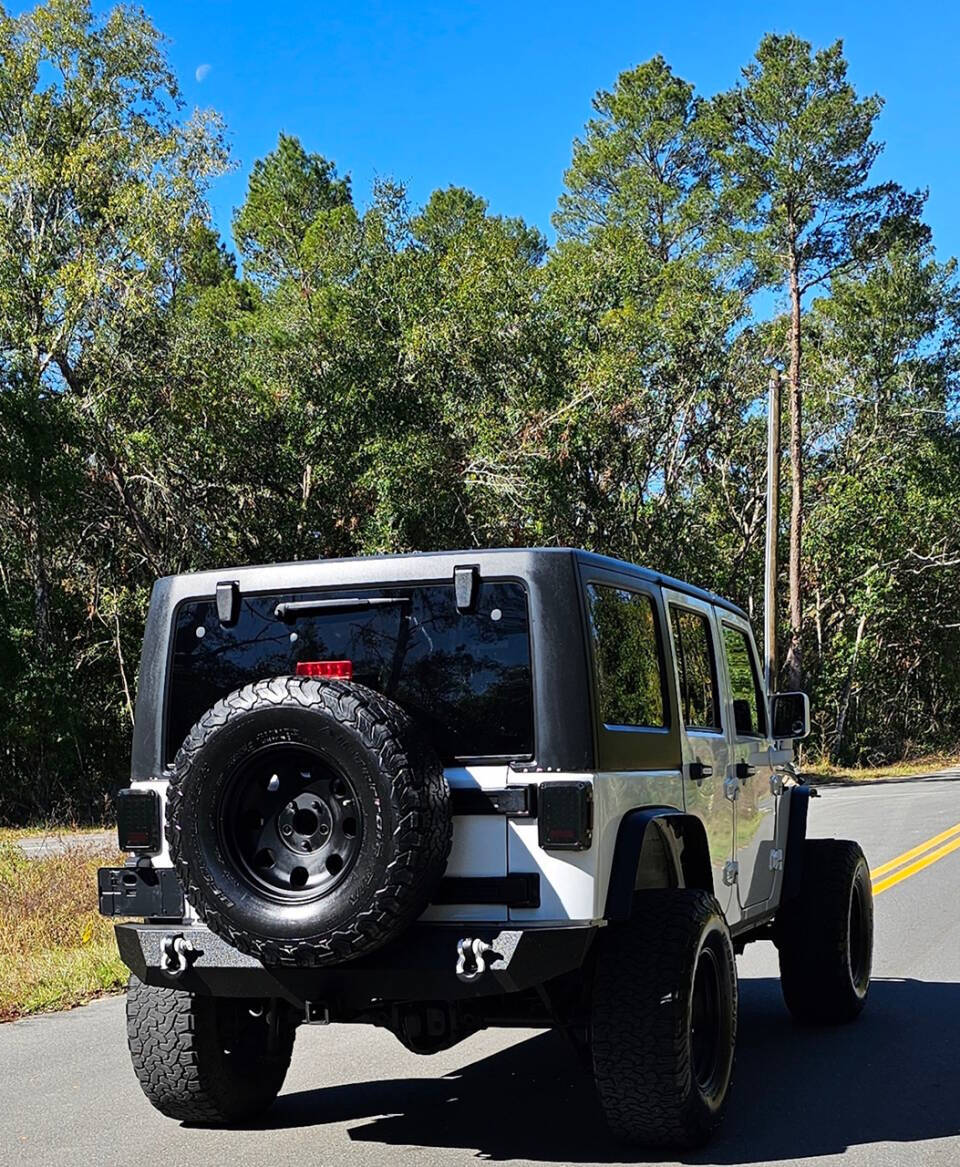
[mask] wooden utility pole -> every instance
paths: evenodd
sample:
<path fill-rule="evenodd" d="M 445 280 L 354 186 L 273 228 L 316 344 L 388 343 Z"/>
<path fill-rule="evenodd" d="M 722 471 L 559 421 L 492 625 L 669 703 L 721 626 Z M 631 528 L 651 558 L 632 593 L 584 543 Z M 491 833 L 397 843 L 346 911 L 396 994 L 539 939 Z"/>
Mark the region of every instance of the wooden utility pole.
<path fill-rule="evenodd" d="M 776 665 L 777 574 L 778 570 L 777 558 L 779 505 L 780 465 L 780 418 L 781 376 L 779 370 L 773 369 L 770 380 L 768 394 L 767 477 L 765 562 L 764 601 L 764 669 L 767 692 L 772 694 L 775 690 L 777 678 Z"/>

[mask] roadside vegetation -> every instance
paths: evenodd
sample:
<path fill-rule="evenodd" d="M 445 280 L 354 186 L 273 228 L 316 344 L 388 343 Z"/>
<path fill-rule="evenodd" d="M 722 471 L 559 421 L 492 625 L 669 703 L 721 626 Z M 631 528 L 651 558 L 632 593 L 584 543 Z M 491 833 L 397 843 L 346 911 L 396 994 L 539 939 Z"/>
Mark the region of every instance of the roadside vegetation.
<path fill-rule="evenodd" d="M 15 824 L 56 815 L 100 822 L 127 769 L 140 642 L 152 581 L 164 574 L 238 564 L 464 546 L 573 545 L 631 559 L 726 594 L 757 615 L 762 604 L 767 386 L 774 368 L 783 378 L 781 687 L 807 688 L 815 715 L 809 754 L 844 766 L 957 747 L 960 698 L 960 292 L 956 261 L 938 253 L 924 214 L 925 197 L 878 175 L 880 96 L 855 91 L 841 43 L 816 47 L 793 35 L 768 35 L 722 93 L 701 93 L 660 57 L 634 63 L 584 105 L 585 127 L 573 146 L 550 242 L 536 226 L 494 213 L 479 193 L 443 185 L 418 207 L 395 180 L 355 193 L 346 170 L 287 132 L 253 168 L 228 241 L 209 228 L 208 188 L 230 163 L 225 127 L 214 111 L 188 111 L 157 29 L 134 7 L 94 13 L 87 0 L 52 0 L 14 17 L 0 4 L 0 757 L 0 822 Z"/>
<path fill-rule="evenodd" d="M 73 1007 L 104 993 L 117 990 L 126 983 L 127 971 L 117 955 L 112 922 L 97 913 L 96 868 L 123 860 L 114 851 L 97 852 L 85 847 L 72 847 L 59 854 L 30 860 L 13 841 L 0 841 L 0 1022 L 39 1012 Z"/>
<path fill-rule="evenodd" d="M 915 775 L 932 774 L 947 770 L 960 768 L 960 752 L 925 754 L 885 765 L 848 767 L 835 765 L 823 760 L 799 767 L 810 782 L 838 782 L 851 784 L 908 778 Z"/>

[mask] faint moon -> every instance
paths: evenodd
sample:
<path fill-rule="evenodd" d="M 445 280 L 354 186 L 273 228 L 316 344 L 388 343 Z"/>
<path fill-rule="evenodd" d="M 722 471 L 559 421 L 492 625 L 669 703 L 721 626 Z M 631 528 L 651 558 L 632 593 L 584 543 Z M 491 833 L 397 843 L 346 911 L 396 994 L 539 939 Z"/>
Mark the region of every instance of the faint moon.
<path fill-rule="evenodd" d="M 205 63 L 198 66 L 195 72 L 196 81 L 202 83 L 210 73 L 212 67 L 209 63 Z"/>

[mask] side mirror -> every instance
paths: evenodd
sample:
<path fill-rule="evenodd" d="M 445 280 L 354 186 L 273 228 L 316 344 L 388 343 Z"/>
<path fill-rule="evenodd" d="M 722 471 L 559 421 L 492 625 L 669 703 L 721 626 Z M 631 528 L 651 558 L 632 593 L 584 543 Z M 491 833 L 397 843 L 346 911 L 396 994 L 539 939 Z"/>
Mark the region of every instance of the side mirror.
<path fill-rule="evenodd" d="M 772 739 L 777 740 L 795 740 L 804 738 L 810 733 L 810 706 L 808 694 L 801 692 L 785 692 L 774 695 L 772 703 Z"/>

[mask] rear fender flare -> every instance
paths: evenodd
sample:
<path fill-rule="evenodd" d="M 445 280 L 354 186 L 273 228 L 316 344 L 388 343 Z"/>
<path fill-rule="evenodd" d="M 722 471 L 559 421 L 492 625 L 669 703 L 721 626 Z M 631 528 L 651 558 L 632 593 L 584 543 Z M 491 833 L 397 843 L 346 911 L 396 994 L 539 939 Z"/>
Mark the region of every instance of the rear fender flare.
<path fill-rule="evenodd" d="M 641 866 L 645 846 L 657 841 L 662 843 L 670 858 L 673 886 L 703 889 L 713 893 L 713 881 L 706 833 L 700 818 L 674 808 L 653 806 L 630 811 L 621 820 L 613 859 L 604 915 L 606 920 L 623 920 L 629 918 L 632 910 L 634 891 L 641 885 Z"/>

